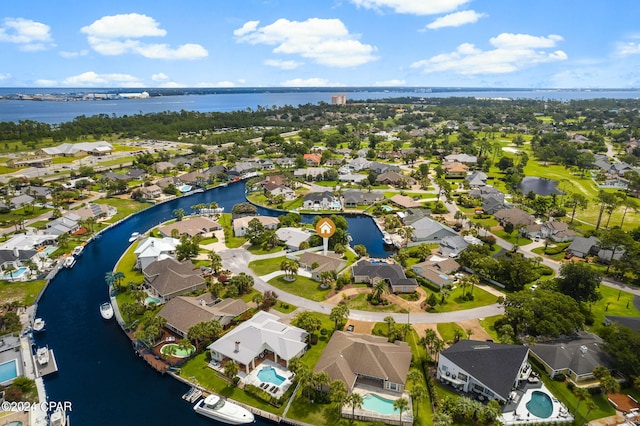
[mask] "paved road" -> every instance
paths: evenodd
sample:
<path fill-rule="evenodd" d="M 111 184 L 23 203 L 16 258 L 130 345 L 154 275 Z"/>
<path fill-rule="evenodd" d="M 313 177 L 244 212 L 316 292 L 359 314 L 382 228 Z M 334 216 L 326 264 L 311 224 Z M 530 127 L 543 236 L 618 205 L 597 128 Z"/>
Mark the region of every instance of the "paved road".
<path fill-rule="evenodd" d="M 392 313 L 351 310 L 349 318 L 355 320 L 370 322 L 383 322 L 385 317 L 392 316 L 399 323 L 406 323 L 408 318 L 412 324 L 427 323 L 445 323 L 476 319 L 503 314 L 502 306 L 495 304 L 478 308 L 445 313 L 422 313 L 418 314 Z M 249 252 L 243 249 L 228 249 L 219 253 L 223 260 L 223 267 L 237 273 L 243 272 L 254 278 L 254 288 L 260 291 L 272 290 L 279 294 L 279 300 L 295 305 L 303 309 L 328 314 L 335 305 L 314 301 L 288 293 L 283 292 L 279 289 L 268 284 L 264 279 L 255 275 L 248 266 L 249 262 L 254 258 Z"/>

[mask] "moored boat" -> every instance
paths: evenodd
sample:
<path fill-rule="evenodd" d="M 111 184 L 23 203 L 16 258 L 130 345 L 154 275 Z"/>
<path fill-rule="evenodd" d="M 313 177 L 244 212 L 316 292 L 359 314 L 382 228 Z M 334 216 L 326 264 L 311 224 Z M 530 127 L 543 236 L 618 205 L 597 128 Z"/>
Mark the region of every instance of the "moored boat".
<path fill-rule="evenodd" d="M 74 256 L 79 256 L 82 252 L 84 248 L 84 246 L 80 245 L 78 246 L 77 246 L 73 249 L 71 254 Z"/>
<path fill-rule="evenodd" d="M 69 426 L 68 416 L 67 416 L 66 412 L 62 408 L 58 408 L 52 413 L 51 413 L 49 421 L 51 426 Z"/>
<path fill-rule="evenodd" d="M 66 257 L 63 262 L 63 266 L 66 268 L 71 268 L 75 265 L 76 261 L 75 257 L 72 255 L 70 255 Z"/>
<path fill-rule="evenodd" d="M 39 332 L 44 330 L 45 328 L 45 321 L 41 318 L 36 318 L 33 323 L 32 330 L 35 332 Z"/>
<path fill-rule="evenodd" d="M 383 243 L 386 245 L 393 245 L 393 241 L 391 237 L 388 233 L 384 232 L 383 235 Z"/>
<path fill-rule="evenodd" d="M 37 361 L 40 366 L 43 366 L 49 363 L 50 357 L 49 351 L 48 347 L 44 346 L 46 347 L 41 347 L 36 350 L 36 357 Z"/>
<path fill-rule="evenodd" d="M 114 311 L 112 305 L 108 302 L 106 302 L 100 305 L 100 313 L 103 318 L 107 320 L 112 318 L 114 314 Z"/>
<path fill-rule="evenodd" d="M 234 403 L 224 399 L 217 395 L 209 395 L 204 399 L 195 404 L 193 408 L 197 413 L 223 423 L 236 425 L 253 423 L 255 421 L 254 416 L 250 411 Z"/>
<path fill-rule="evenodd" d="M 140 233 L 138 232 L 133 232 L 130 237 L 128 241 L 131 243 L 137 240 L 140 235 Z"/>

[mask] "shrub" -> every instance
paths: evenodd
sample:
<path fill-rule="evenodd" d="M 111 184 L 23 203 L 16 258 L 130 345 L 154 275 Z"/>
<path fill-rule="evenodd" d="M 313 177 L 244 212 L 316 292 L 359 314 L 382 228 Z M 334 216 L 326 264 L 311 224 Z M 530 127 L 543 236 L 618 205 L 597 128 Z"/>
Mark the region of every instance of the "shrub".
<path fill-rule="evenodd" d="M 555 375 L 553 379 L 554 381 L 563 382 L 566 380 L 566 376 L 562 373 L 558 373 L 560 374 Z"/>

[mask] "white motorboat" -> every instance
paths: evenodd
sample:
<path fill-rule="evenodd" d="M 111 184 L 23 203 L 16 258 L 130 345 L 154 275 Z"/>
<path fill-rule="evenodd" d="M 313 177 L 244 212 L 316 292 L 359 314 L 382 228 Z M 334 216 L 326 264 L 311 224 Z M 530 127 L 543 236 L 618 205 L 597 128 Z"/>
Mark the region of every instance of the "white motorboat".
<path fill-rule="evenodd" d="M 114 311 L 112 305 L 108 302 L 106 302 L 100 305 L 100 313 L 102 317 L 106 320 L 108 320 L 112 318 L 114 314 Z"/>
<path fill-rule="evenodd" d="M 50 419 L 50 423 L 48 423 L 52 426 L 69 426 L 68 416 L 67 415 L 65 411 L 60 408 L 59 408 L 52 413 L 51 412 Z"/>
<path fill-rule="evenodd" d="M 140 233 L 138 232 L 133 232 L 130 237 L 128 241 L 131 243 L 137 240 L 140 235 Z"/>
<path fill-rule="evenodd" d="M 63 262 L 63 266 L 66 268 L 72 268 L 75 264 L 76 260 L 74 256 L 72 255 L 70 255 L 66 257 Z"/>
<path fill-rule="evenodd" d="M 384 232 L 383 235 L 383 243 L 386 245 L 393 245 L 393 241 L 391 237 L 388 233 Z"/>
<path fill-rule="evenodd" d="M 84 246 L 80 245 L 74 248 L 71 254 L 74 256 L 79 256 L 82 252 L 84 248 Z"/>
<path fill-rule="evenodd" d="M 43 366 L 49 363 L 50 357 L 49 351 L 48 347 L 44 346 L 46 347 L 41 347 L 37 349 L 36 353 L 36 357 L 37 361 L 40 366 Z"/>
<path fill-rule="evenodd" d="M 204 399 L 195 404 L 193 408 L 197 413 L 223 423 L 236 425 L 253 423 L 255 421 L 254 416 L 250 411 L 234 403 L 224 399 L 217 395 L 209 395 Z"/>
<path fill-rule="evenodd" d="M 39 332 L 44 330 L 45 328 L 45 321 L 41 318 L 36 318 L 33 323 L 32 330 L 35 332 Z"/>

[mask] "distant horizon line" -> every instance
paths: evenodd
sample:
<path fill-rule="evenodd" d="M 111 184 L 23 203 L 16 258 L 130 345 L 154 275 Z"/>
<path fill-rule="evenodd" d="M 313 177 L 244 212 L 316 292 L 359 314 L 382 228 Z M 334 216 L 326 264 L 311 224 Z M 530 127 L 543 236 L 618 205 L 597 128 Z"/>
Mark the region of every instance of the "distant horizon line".
<path fill-rule="evenodd" d="M 107 87 L 103 86 L 81 87 L 57 86 L 46 87 L 38 86 L 0 86 L 0 90 L 18 90 L 22 89 L 35 90 L 82 90 L 86 91 L 97 90 L 110 90 L 131 91 L 135 90 L 180 91 L 223 91 L 246 90 L 273 90 L 284 91 L 289 90 L 308 91 L 312 90 L 317 91 L 350 91 L 366 89 L 369 91 L 392 90 L 427 90 L 450 91 L 466 91 L 470 90 L 491 91 L 635 91 L 640 90 L 640 87 L 623 88 L 619 87 L 602 87 L 562 88 L 540 87 L 536 88 L 516 87 L 459 86 L 253 86 L 231 87 L 153 87 L 149 86 L 129 87 Z"/>

